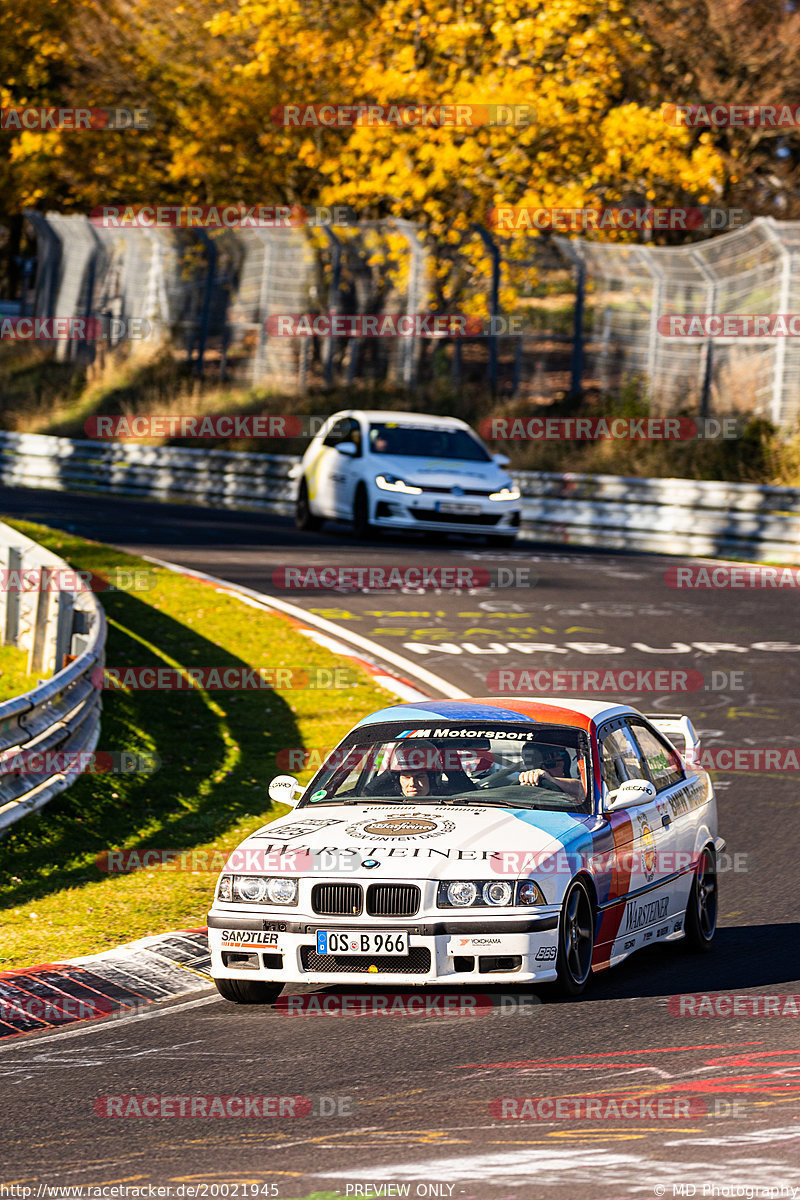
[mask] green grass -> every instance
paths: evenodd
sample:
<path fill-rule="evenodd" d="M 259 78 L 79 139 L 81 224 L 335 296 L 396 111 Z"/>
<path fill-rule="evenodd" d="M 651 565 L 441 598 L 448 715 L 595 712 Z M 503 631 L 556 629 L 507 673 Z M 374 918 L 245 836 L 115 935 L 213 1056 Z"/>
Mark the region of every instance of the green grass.
<path fill-rule="evenodd" d="M 14 697 L 33 688 L 41 676 L 32 676 L 27 673 L 28 653 L 13 646 L 1 646 L 0 651 L 0 702 Z"/>
<path fill-rule="evenodd" d="M 333 746 L 362 715 L 386 703 L 388 697 L 359 669 L 354 687 L 288 691 L 105 691 L 100 750 L 158 755 L 162 764 L 154 774 L 86 774 L 41 811 L 17 822 L 0 842 L 0 967 L 6 969 L 95 952 L 148 934 L 203 925 L 217 872 L 211 868 L 213 851 L 230 852 L 243 837 L 280 812 L 271 807 L 265 788 L 277 772 L 276 753 L 285 746 Z M 9 523 L 79 568 L 107 574 L 117 567 L 150 570 L 152 588 L 134 593 L 104 592 L 101 598 L 108 620 L 107 667 L 174 665 L 180 666 L 330 668 L 341 664 L 332 654 L 301 636 L 287 619 L 258 611 L 209 585 L 158 568 L 106 546 L 32 524 L 9 519 Z M 193 872 L 163 866 L 126 875 L 109 875 L 99 870 L 94 858 L 107 850 L 133 847 L 188 850 L 207 855 L 209 869 Z"/>

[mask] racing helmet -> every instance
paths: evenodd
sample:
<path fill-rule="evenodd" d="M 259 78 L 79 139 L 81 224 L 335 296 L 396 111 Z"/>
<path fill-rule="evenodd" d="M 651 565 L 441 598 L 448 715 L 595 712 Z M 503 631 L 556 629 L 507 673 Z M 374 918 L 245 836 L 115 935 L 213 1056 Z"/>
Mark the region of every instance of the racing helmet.
<path fill-rule="evenodd" d="M 391 772 L 401 774 L 413 774 L 423 771 L 442 771 L 443 767 L 441 754 L 434 742 L 423 740 L 419 740 L 412 742 L 405 742 L 395 746 L 391 754 L 388 768 Z"/>
<path fill-rule="evenodd" d="M 569 753 L 563 746 L 548 743 L 524 742 L 522 749 L 522 760 L 524 769 L 531 769 L 542 768 L 546 770 L 561 767 L 564 776 L 570 776 L 571 761 Z"/>

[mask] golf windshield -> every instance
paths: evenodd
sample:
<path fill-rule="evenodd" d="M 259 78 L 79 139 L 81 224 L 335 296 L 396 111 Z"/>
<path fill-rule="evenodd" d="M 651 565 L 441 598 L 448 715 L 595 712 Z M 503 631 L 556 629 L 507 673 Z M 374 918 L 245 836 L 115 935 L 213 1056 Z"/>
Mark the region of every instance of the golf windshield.
<path fill-rule="evenodd" d="M 378 725 L 353 731 L 342 745 L 332 752 L 307 789 L 301 807 L 338 803 L 367 804 L 374 802 L 459 803 L 590 812 L 590 761 L 588 737 L 582 729 L 558 725 L 500 723 L 496 726 L 452 724 L 411 731 L 398 725 Z"/>
<path fill-rule="evenodd" d="M 386 423 L 370 424 L 369 439 L 371 453 L 378 455 L 410 456 L 428 459 L 450 459 L 477 462 L 490 462 L 491 458 L 486 449 L 465 430 Z"/>

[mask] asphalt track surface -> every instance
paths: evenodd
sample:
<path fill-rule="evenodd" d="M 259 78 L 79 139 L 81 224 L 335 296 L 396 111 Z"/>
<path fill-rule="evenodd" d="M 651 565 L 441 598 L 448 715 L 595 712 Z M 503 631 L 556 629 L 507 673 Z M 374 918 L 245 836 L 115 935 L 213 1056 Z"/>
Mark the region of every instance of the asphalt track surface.
<path fill-rule="evenodd" d="M 146 1016 L 29 1036 L 0 1048 L 0 1072 L 4 1082 L 0 1183 L 33 1187 L 169 1185 L 175 1195 L 273 1195 L 289 1200 L 315 1193 L 572 1200 L 659 1196 L 800 1196 L 800 1058 L 796 1021 L 787 1015 L 679 1015 L 680 994 L 783 997 L 800 992 L 797 772 L 764 771 L 717 774 L 720 826 L 730 857 L 721 879 L 721 924 L 712 954 L 696 957 L 673 945 L 644 951 L 595 981 L 580 1001 L 536 1003 L 486 1015 L 294 1015 L 230 1005 L 211 992 L 151 1007 Z M 291 600 L 427 667 L 471 695 L 486 694 L 488 673 L 496 668 L 681 667 L 704 672 L 711 687 L 684 695 L 631 693 L 623 697 L 646 711 L 686 711 L 711 747 L 793 748 L 798 746 L 800 634 L 793 590 L 676 590 L 665 585 L 665 571 L 682 560 L 521 544 L 506 554 L 460 543 L 434 545 L 408 539 L 356 544 L 344 527 L 299 536 L 287 521 L 250 514 L 45 492 L 1 490 L 0 510 L 204 571 Z M 295 565 L 456 565 L 526 567 L 538 577 L 535 585 L 458 595 L 283 592 L 274 588 L 273 571 Z M 120 1094 L 305 1096 L 337 1112 L 292 1119 L 104 1118 L 94 1112 L 97 1097 Z M 491 1103 L 505 1097 L 594 1097 L 691 1098 L 692 1118 L 660 1119 L 645 1107 L 637 1118 L 501 1120 Z M 509 650 L 508 643 L 547 645 L 551 649 Z"/>

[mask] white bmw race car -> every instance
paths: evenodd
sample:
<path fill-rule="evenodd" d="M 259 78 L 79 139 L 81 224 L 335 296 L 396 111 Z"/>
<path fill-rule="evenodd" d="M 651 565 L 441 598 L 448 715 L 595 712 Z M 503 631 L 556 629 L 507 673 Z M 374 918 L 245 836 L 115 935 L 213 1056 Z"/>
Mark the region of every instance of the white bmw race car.
<path fill-rule="evenodd" d="M 256 831 L 233 853 L 218 880 L 208 923 L 213 976 L 219 992 L 229 1001 L 272 1004 L 286 984 L 405 985 L 556 982 L 566 994 L 579 995 L 594 972 L 616 965 L 640 947 L 685 938 L 698 950 L 710 947 L 717 921 L 717 857 L 723 849 L 710 777 L 689 763 L 698 743 L 687 717 L 647 718 L 629 706 L 596 701 L 475 699 L 398 704 L 369 715 L 349 733 L 303 790 L 290 775 L 274 779 L 269 794 L 296 809 Z M 683 756 L 668 739 L 665 729 L 685 745 Z"/>
<path fill-rule="evenodd" d="M 352 410 L 332 415 L 311 442 L 293 475 L 296 491 L 296 525 L 302 530 L 316 529 L 327 519 L 350 521 L 359 538 L 382 528 L 485 535 L 496 544 L 513 545 L 520 520 L 520 493 L 505 469 L 509 461 L 504 455 L 492 455 L 470 427 L 456 418 L 401 412 Z"/>

